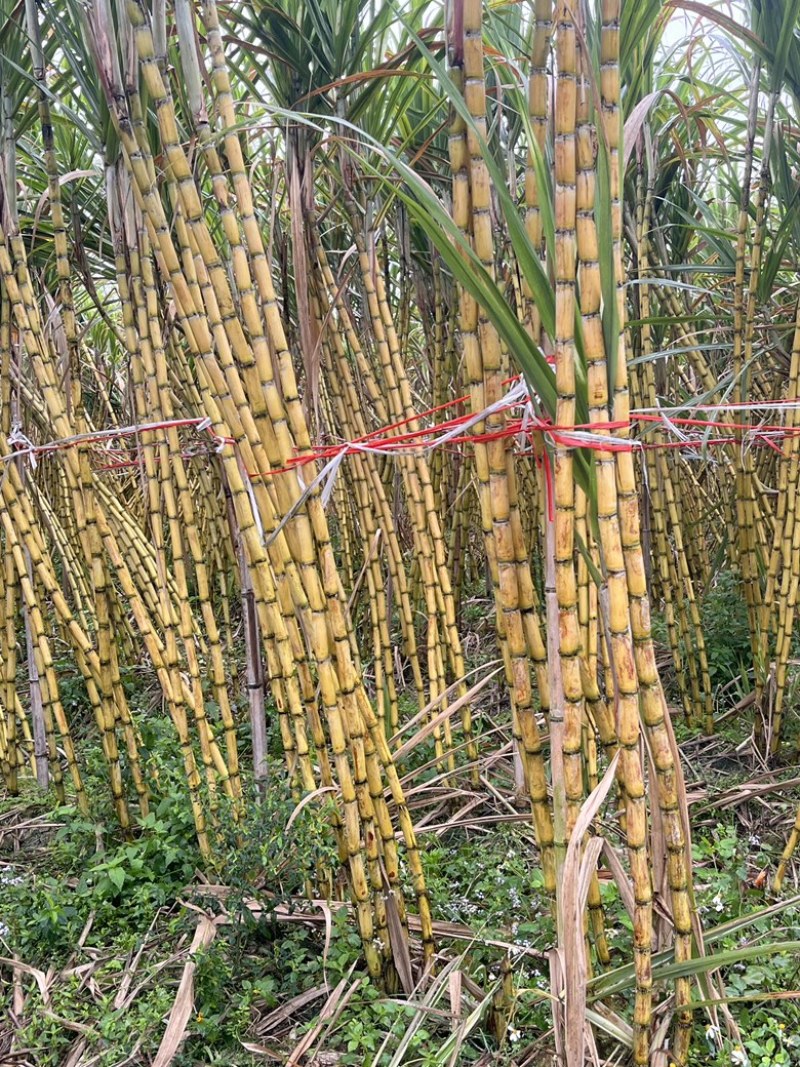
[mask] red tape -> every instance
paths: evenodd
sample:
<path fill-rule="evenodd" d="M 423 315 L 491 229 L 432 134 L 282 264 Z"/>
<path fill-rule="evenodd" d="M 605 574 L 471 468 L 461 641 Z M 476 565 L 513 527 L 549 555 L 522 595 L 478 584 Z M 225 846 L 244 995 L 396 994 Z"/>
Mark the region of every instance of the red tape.
<path fill-rule="evenodd" d="M 800 433 L 800 426 L 765 425 L 647 412 L 633 413 L 630 421 L 559 425 L 532 416 L 507 418 L 504 425 L 474 433 L 457 434 L 447 437 L 446 446 L 486 444 L 500 440 L 524 436 L 531 442 L 534 434 L 545 434 L 555 446 L 562 448 L 609 452 L 639 450 L 704 448 L 741 444 L 749 440 L 755 447 L 768 447 L 782 455 L 779 443 Z M 273 477 L 316 462 L 329 461 L 339 456 L 365 451 L 386 455 L 438 448 L 437 440 L 461 426 L 474 426 L 475 413 L 468 412 L 425 427 L 396 432 L 469 402 L 471 398 L 466 394 L 379 428 L 351 441 L 315 447 L 289 459 L 285 466 L 264 472 L 248 472 L 249 478 Z M 32 447 L 21 447 L 14 454 L 44 455 L 85 444 L 94 445 L 103 442 L 165 430 L 192 427 L 206 431 L 217 445 L 236 445 L 236 439 L 217 434 L 204 418 L 185 418 L 82 435 Z M 631 423 L 662 424 L 667 430 L 672 426 L 704 432 L 691 434 L 680 440 L 660 441 L 622 440 L 606 436 L 618 431 L 629 431 Z M 110 447 L 103 450 L 102 455 L 115 461 L 95 468 L 104 471 L 128 469 L 141 465 L 141 458 L 131 458 L 129 449 Z M 549 521 L 554 521 L 553 474 L 549 453 L 546 446 L 537 455 L 537 462 L 543 469 Z M 736 408 L 765 410 L 796 405 L 794 399 L 780 402 L 736 404 Z M 492 410 L 482 422 L 519 408 L 521 401 L 517 400 Z M 725 409 L 725 404 L 693 406 L 693 410 L 717 412 Z M 181 452 L 183 459 L 191 459 L 208 453 Z M 505 380 L 504 385 L 520 380 L 516 376 Z M 709 430 L 718 431 L 718 436 L 705 437 Z"/>

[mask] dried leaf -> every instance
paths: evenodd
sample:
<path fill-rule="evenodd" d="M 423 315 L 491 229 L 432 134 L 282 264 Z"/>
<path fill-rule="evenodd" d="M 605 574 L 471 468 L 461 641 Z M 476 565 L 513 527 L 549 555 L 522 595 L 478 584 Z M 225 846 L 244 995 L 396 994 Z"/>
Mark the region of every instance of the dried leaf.
<path fill-rule="evenodd" d="M 326 985 L 321 985 L 296 996 L 286 1002 L 259 1021 L 256 1028 L 259 1034 L 262 1035 L 274 1030 L 283 1022 L 291 1018 L 294 1013 L 325 994 L 327 990 Z"/>
<path fill-rule="evenodd" d="M 456 1027 L 459 1023 L 462 1011 L 462 972 L 459 970 L 454 970 L 449 977 L 449 992 L 451 1009 L 451 1013 L 453 1017 L 453 1026 Z"/>
<path fill-rule="evenodd" d="M 361 983 L 361 979 L 356 979 L 350 986 L 346 993 L 344 992 L 355 965 L 353 964 L 346 975 L 334 989 L 320 1012 L 317 1023 L 301 1040 L 290 1054 L 286 1062 L 286 1067 L 298 1067 L 306 1053 L 311 1047 L 318 1036 L 322 1031 L 325 1024 L 334 1021 L 341 1013 L 355 991 Z"/>
<path fill-rule="evenodd" d="M 320 796 L 332 792 L 337 792 L 336 788 L 332 786 L 325 786 L 317 789 L 307 794 L 297 805 L 292 812 L 286 824 L 285 831 L 288 832 L 296 819 L 301 812 L 311 801 Z"/>
<path fill-rule="evenodd" d="M 652 106 L 661 94 L 659 89 L 648 94 L 639 101 L 631 111 L 625 122 L 624 131 L 624 155 L 622 168 L 624 172 L 630 159 L 633 150 L 648 114 Z"/>
<path fill-rule="evenodd" d="M 596 870 L 597 860 L 603 848 L 603 838 L 593 837 L 584 846 L 584 839 L 611 787 L 614 780 L 618 758 L 618 753 L 609 765 L 601 781 L 582 806 L 572 831 L 564 863 L 560 905 L 562 913 L 561 921 L 563 933 L 563 962 L 565 977 L 565 1046 L 567 1067 L 583 1067 L 586 1044 L 586 981 L 587 977 L 583 919 L 590 882 Z"/>
<path fill-rule="evenodd" d="M 431 719 L 407 741 L 395 751 L 394 756 L 395 761 L 399 761 L 411 752 L 437 728 L 442 722 L 473 701 L 475 697 L 503 667 L 497 667 L 473 686 L 464 694 Z M 442 699 L 438 698 L 416 716 L 415 720 L 426 713 Z"/>
<path fill-rule="evenodd" d="M 605 839 L 603 845 L 603 854 L 619 891 L 621 899 L 631 919 L 634 919 L 635 907 L 635 899 L 632 885 L 613 846 Z"/>
<path fill-rule="evenodd" d="M 16 974 L 28 974 L 34 978 L 39 988 L 43 1005 L 46 1006 L 50 1003 L 49 988 L 49 984 L 45 973 L 34 967 L 15 959 L 4 957 L 0 957 L 0 965 L 4 965 L 13 969 Z"/>
<path fill-rule="evenodd" d="M 206 916 L 202 916 L 196 929 L 175 999 L 169 1017 L 166 1030 L 153 1063 L 153 1067 L 168 1067 L 175 1057 L 184 1039 L 187 1027 L 194 1005 L 194 974 L 197 966 L 195 957 L 198 952 L 213 941 L 217 932 L 217 925 Z"/>
<path fill-rule="evenodd" d="M 415 986 L 409 948 L 407 931 L 401 919 L 397 905 L 394 890 L 390 889 L 384 893 L 386 909 L 387 923 L 392 950 L 392 956 L 399 975 L 404 992 L 409 995 Z"/>

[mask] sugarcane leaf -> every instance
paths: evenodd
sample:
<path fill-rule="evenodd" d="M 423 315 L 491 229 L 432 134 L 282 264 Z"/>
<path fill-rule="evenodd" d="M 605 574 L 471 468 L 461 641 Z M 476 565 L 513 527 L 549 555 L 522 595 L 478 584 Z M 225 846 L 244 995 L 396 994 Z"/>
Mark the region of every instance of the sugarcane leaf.
<path fill-rule="evenodd" d="M 669 972 L 673 975 L 683 973 L 683 968 L 691 966 L 685 975 L 702 973 L 732 964 L 744 959 L 757 958 L 759 951 L 764 951 L 765 955 L 775 954 L 784 950 L 788 952 L 797 951 L 793 946 L 793 942 L 777 942 L 764 945 L 760 944 L 740 949 L 713 953 L 699 959 L 679 964 L 674 964 L 671 950 L 658 953 L 653 956 L 654 977 L 663 975 L 663 968 L 672 966 L 678 970 Z M 706 946 L 737 935 L 759 922 L 787 911 L 800 901 L 800 894 L 785 900 L 728 921 L 713 928 L 704 931 L 704 941 Z M 633 964 L 626 965 L 588 979 L 589 1002 L 610 995 L 610 990 L 621 992 L 634 986 L 635 976 Z M 747 953 L 741 957 L 737 956 L 737 952 Z"/>

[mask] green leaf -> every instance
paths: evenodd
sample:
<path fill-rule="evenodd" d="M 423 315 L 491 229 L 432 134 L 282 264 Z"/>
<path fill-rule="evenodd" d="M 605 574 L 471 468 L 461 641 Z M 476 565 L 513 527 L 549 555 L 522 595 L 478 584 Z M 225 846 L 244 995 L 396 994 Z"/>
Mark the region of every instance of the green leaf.
<path fill-rule="evenodd" d="M 121 890 L 126 878 L 125 870 L 121 867 L 110 867 L 107 873 L 108 878 L 117 889 Z"/>

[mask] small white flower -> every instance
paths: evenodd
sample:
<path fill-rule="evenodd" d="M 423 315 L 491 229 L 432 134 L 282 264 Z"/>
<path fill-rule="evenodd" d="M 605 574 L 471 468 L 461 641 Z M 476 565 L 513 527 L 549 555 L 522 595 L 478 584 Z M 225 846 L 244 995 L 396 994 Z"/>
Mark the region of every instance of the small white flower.
<path fill-rule="evenodd" d="M 519 1042 L 521 1038 L 521 1033 L 514 1026 L 509 1024 L 507 1031 L 508 1040 L 513 1044 Z"/>
<path fill-rule="evenodd" d="M 715 911 L 720 912 L 724 910 L 724 902 L 720 893 L 718 893 L 713 899 L 712 901 Z"/>
<path fill-rule="evenodd" d="M 734 1048 L 731 1053 L 731 1064 L 735 1067 L 749 1067 L 750 1063 L 749 1057 L 743 1048 L 737 1045 Z"/>
<path fill-rule="evenodd" d="M 705 1030 L 705 1038 L 710 1051 L 713 1052 L 722 1044 L 722 1039 L 720 1031 L 718 1027 L 710 1023 Z"/>

